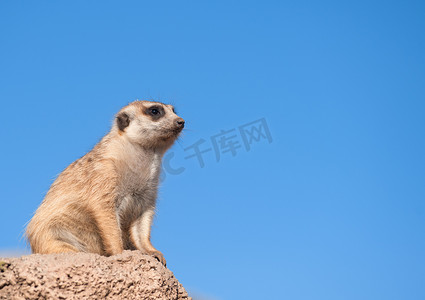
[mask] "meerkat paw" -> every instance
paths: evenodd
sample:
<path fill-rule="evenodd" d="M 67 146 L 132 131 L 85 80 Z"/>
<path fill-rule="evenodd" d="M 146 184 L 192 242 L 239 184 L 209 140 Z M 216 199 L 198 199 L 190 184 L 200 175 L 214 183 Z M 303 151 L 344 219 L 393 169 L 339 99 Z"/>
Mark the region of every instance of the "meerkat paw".
<path fill-rule="evenodd" d="M 163 255 L 160 251 L 151 251 L 153 252 L 149 252 L 148 254 L 154 257 L 165 266 L 166 266 L 166 261 Z"/>

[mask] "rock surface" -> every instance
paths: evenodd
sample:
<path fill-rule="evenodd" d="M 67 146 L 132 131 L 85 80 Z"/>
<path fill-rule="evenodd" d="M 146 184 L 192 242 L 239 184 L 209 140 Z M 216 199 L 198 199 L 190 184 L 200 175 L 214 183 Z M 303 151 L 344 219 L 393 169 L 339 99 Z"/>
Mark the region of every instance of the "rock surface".
<path fill-rule="evenodd" d="M 154 258 L 136 251 L 125 251 L 121 254 L 109 257 L 86 253 L 41 255 L 36 254 L 15 258 L 0 259 L 0 299 L 191 299 L 183 287 L 176 279 L 171 271 L 166 268 Z"/>

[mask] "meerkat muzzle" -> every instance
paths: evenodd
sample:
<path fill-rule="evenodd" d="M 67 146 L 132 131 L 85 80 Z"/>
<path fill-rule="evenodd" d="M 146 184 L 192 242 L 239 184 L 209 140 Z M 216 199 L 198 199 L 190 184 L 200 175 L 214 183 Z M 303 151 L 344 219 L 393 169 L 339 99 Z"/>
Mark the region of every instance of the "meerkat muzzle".
<path fill-rule="evenodd" d="M 180 118 L 179 118 L 175 121 L 176 127 L 179 129 L 177 130 L 182 130 L 184 127 L 185 123 L 184 119 Z"/>

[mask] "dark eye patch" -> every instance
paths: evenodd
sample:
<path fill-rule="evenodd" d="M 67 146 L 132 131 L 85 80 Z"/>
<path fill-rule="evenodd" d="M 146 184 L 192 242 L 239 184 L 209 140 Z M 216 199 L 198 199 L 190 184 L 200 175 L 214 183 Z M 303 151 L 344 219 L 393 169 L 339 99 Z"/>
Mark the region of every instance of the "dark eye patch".
<path fill-rule="evenodd" d="M 152 118 L 153 121 L 155 121 L 159 119 L 165 115 L 165 112 L 162 106 L 157 105 L 153 105 L 145 109 L 144 113 Z"/>

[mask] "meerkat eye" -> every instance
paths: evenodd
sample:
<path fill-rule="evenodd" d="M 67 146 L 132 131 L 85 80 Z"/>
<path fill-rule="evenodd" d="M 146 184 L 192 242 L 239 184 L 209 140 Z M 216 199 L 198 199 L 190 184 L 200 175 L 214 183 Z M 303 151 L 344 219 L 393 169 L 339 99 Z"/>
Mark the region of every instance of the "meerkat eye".
<path fill-rule="evenodd" d="M 150 111 L 152 115 L 156 115 L 160 114 L 160 111 L 159 110 L 155 108 L 151 108 Z"/>
<path fill-rule="evenodd" d="M 165 116 L 165 112 L 163 108 L 162 107 L 158 105 L 156 105 L 146 108 L 145 112 L 144 113 L 149 116 L 151 117 L 151 119 L 155 121 L 158 120 L 164 116 Z"/>

